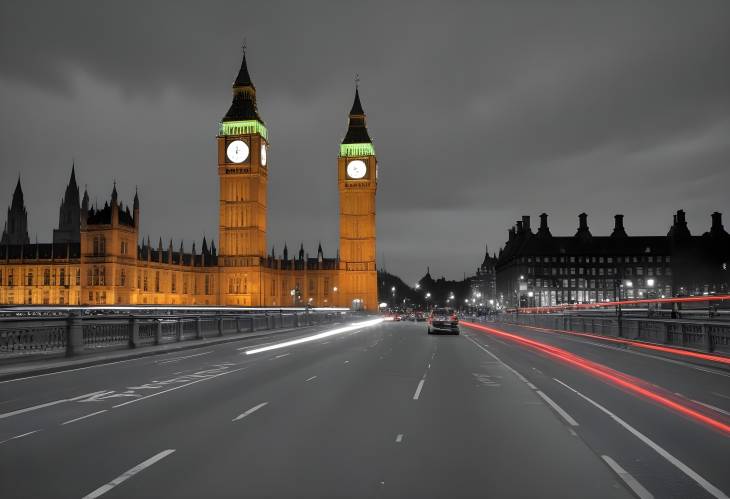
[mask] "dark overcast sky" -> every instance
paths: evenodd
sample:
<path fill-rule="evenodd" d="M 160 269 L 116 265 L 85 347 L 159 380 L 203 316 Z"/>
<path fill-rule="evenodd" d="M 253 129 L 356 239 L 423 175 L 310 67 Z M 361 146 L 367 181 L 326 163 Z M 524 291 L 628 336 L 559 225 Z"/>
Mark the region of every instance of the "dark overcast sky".
<path fill-rule="evenodd" d="M 413 282 L 431 264 L 432 273 L 458 279 L 481 263 L 485 241 L 494 251 L 505 242 L 508 227 L 523 214 L 549 213 L 552 234 L 575 233 L 578 212 L 587 211 L 593 234 L 609 233 L 615 213 L 624 213 L 629 234 L 666 234 L 674 209 L 685 208 L 693 234 L 708 230 L 711 211 L 722 211 L 730 228 L 730 3 L 724 1 L 590 2 L 245 2 L 30 2 L 2 1 L 0 17 L 0 206 L 8 205 L 18 171 L 22 176 L 32 238 L 49 242 L 73 156 L 80 185 L 88 184 L 90 196 L 103 204 L 116 177 L 122 200 L 131 202 L 136 183 L 140 186 L 142 235 L 186 240 L 217 237 L 217 186 L 215 140 L 217 124 L 230 104 L 230 86 L 239 66 L 242 37 L 247 37 L 249 68 L 257 88 L 260 113 L 270 131 L 269 244 L 297 246 L 302 239 L 311 253 L 321 239 L 326 254 L 334 256 L 337 240 L 336 156 L 353 96 L 353 75 L 361 74 L 361 94 L 380 165 L 378 201 L 378 258 L 385 254 L 388 269 Z"/>

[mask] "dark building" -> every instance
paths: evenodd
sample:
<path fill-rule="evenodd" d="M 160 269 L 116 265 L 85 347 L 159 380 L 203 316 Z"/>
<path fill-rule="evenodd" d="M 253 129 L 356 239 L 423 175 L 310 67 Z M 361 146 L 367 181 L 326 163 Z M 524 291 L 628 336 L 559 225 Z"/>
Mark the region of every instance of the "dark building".
<path fill-rule="evenodd" d="M 0 239 L 0 244 L 30 244 L 27 227 L 27 211 L 24 204 L 24 197 L 19 176 L 17 182 L 10 207 L 8 208 L 7 217 L 2 236 Z"/>
<path fill-rule="evenodd" d="M 54 229 L 53 234 L 53 244 L 70 243 L 78 243 L 80 240 L 80 204 L 79 187 L 77 184 L 75 174 L 75 165 L 72 165 L 71 176 L 63 198 L 62 197 L 59 213 L 59 220 L 58 229 Z"/>
<path fill-rule="evenodd" d="M 482 263 L 477 269 L 475 275 L 470 278 L 472 297 L 486 304 L 490 304 L 490 300 L 495 303 L 497 297 L 496 286 L 496 275 L 495 266 L 497 262 L 496 254 L 491 256 L 486 246 L 484 259 Z"/>
<path fill-rule="evenodd" d="M 700 236 L 691 236 L 683 210 L 678 210 L 667 236 L 628 236 L 623 224 L 623 215 L 615 215 L 614 228 L 610 236 L 595 236 L 590 232 L 586 213 L 580 214 L 578 228 L 574 236 L 553 236 L 549 230 L 546 213 L 540 214 L 540 226 L 536 232 L 531 231 L 530 216 L 524 216 L 508 232 L 508 241 L 500 252 L 496 264 L 497 296 L 503 306 L 547 306 L 568 303 L 591 303 L 621 299 L 698 295 L 728 292 L 729 273 L 727 267 L 730 256 L 730 237 L 723 227 L 720 213 L 713 213 L 711 230 Z"/>

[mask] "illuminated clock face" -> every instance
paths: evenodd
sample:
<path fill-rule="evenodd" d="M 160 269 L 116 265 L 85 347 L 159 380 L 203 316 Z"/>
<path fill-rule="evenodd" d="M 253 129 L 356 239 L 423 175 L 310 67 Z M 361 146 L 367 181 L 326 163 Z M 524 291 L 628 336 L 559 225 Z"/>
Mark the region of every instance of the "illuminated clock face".
<path fill-rule="evenodd" d="M 267 162 L 267 150 L 265 145 L 263 143 L 261 146 L 261 155 L 260 153 L 261 160 L 261 164 L 264 166 L 266 166 Z"/>
<path fill-rule="evenodd" d="M 347 165 L 347 177 L 354 179 L 361 179 L 366 175 L 367 171 L 367 167 L 364 161 L 360 160 L 352 160 Z"/>
<path fill-rule="evenodd" d="M 244 142 L 240 140 L 235 140 L 228 145 L 227 150 L 227 156 L 230 161 L 234 163 L 240 163 L 244 161 L 248 158 L 249 153 L 249 149 L 248 145 Z"/>

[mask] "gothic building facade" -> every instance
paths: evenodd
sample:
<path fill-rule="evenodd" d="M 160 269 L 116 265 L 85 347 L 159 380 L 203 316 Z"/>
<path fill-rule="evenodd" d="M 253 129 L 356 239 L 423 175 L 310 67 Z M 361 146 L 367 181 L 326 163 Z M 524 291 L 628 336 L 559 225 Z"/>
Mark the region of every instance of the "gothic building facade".
<path fill-rule="evenodd" d="M 540 225 L 536 232 L 532 230 L 529 216 L 523 216 L 508 232 L 508 241 L 500 252 L 495 266 L 498 298 L 504 306 L 547 306 L 576 303 L 591 303 L 617 300 L 728 293 L 730 280 L 730 236 L 724 229 L 720 213 L 712 213 L 710 230 L 701 235 L 692 235 L 688 227 L 684 210 L 678 210 L 666 236 L 630 236 L 624 228 L 623 215 L 615 215 L 613 232 L 608 236 L 594 236 L 589 229 L 586 213 L 580 214 L 578 228 L 574 236 L 553 236 L 548 226 L 546 213 L 540 214 Z"/>
<path fill-rule="evenodd" d="M 338 306 L 369 310 L 378 310 L 376 262 L 376 220 L 377 162 L 357 87 L 349 118 L 349 125 L 337 159 L 337 178 L 339 194 L 339 249 L 336 257 L 326 258 L 320 244 L 316 257 L 310 257 L 301 246 L 291 257 L 285 245 L 282 256 L 267 252 L 267 222 L 269 153 L 268 130 L 258 112 L 255 87 L 249 74 L 245 54 L 233 86 L 232 104 L 219 125 L 216 153 L 219 182 L 219 248 L 204 239 L 198 252 L 194 243 L 190 252 L 174 248 L 171 240 L 166 247 L 160 240 L 154 248 L 149 240 L 139 241 L 140 203 L 136 192 L 131 208 L 119 201 L 116 185 L 104 207 L 90 206 L 88 192 L 80 199 L 74 164 L 60 208 L 58 225 L 51 244 L 31 244 L 28 237 L 27 212 L 19 179 L 14 193 L 0 244 L 0 304 L 193 304 L 255 306 Z"/>

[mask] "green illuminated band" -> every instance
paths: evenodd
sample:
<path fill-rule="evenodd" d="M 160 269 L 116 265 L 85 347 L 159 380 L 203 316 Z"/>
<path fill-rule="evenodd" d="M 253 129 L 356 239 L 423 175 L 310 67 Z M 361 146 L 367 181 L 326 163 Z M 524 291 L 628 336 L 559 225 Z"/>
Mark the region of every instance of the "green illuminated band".
<path fill-rule="evenodd" d="M 248 120 L 246 121 L 239 121 L 221 122 L 219 126 L 219 134 L 222 136 L 258 133 L 268 141 L 268 132 L 265 126 L 257 120 Z"/>
<path fill-rule="evenodd" d="M 362 156 L 375 155 L 374 149 L 371 143 L 356 143 L 352 144 L 340 144 L 340 156 L 345 157 Z"/>

